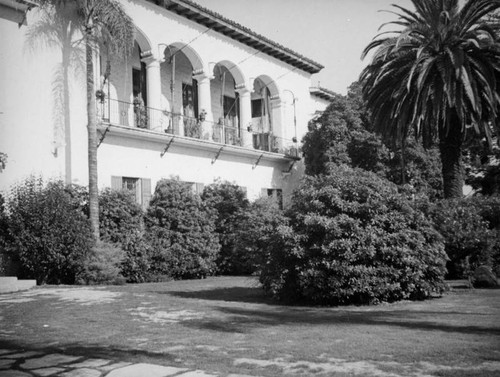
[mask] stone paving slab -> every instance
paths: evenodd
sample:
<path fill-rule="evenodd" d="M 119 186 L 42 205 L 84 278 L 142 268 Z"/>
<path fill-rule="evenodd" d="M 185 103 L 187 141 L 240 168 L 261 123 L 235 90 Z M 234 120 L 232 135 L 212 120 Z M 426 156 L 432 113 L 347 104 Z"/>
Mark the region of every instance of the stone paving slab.
<path fill-rule="evenodd" d="M 83 369 L 77 369 L 67 372 L 63 373 L 58 376 L 62 377 L 99 377 L 101 376 L 101 372 L 97 370 L 93 369 L 85 368 L 81 368 Z"/>
<path fill-rule="evenodd" d="M 57 373 L 63 372 L 66 369 L 54 367 L 50 367 L 48 368 L 44 368 L 32 370 L 32 372 L 36 374 L 37 375 L 44 377 L 53 375 Z"/>
<path fill-rule="evenodd" d="M 75 364 L 71 364 L 72 369 L 73 368 L 98 368 L 106 365 L 110 363 L 110 360 L 100 359 L 88 359 L 86 360 Z M 115 368 L 112 369 L 116 369 L 116 366 Z"/>
<path fill-rule="evenodd" d="M 20 371 L 14 370 L 5 370 L 7 371 L 2 371 L 2 377 L 32 377 L 32 375 Z"/>
<path fill-rule="evenodd" d="M 157 365 L 144 363 L 140 363 L 113 370 L 108 375 L 107 373 L 106 377 L 163 377 L 172 376 L 179 373 L 187 370 L 186 368 L 182 368 L 168 367 Z"/>
<path fill-rule="evenodd" d="M 2 355 L 2 358 L 15 359 L 31 358 L 32 357 L 44 355 L 40 352 L 30 351 L 27 352 L 17 353 L 5 355 Z"/>
<path fill-rule="evenodd" d="M 127 362 L 117 362 L 110 364 L 103 367 L 98 368 L 103 371 L 109 371 L 125 367 L 131 365 L 131 363 Z"/>
<path fill-rule="evenodd" d="M 212 374 L 208 374 L 203 371 L 196 370 L 194 371 L 190 371 L 186 373 L 181 374 L 175 377 L 219 377 L 216 375 Z"/>
<path fill-rule="evenodd" d="M 88 358 L 84 356 L 76 356 L 59 353 L 44 353 L 36 351 L 18 352 L 20 351 L 2 349 L 0 356 L 0 377 L 50 377 L 54 376 L 61 377 L 179 377 L 221 377 L 221 374 L 215 374 L 200 370 L 189 370 L 189 368 L 183 368 L 145 363 L 133 363 L 101 358 Z M 257 377 L 239 374 L 231 374 L 226 377 Z"/>
<path fill-rule="evenodd" d="M 38 358 L 30 359 L 21 364 L 21 368 L 30 370 L 31 369 L 37 369 L 45 367 L 58 366 L 61 364 L 65 364 L 73 362 L 77 360 L 81 359 L 81 357 L 75 356 L 71 356 L 60 354 L 51 354 Z"/>

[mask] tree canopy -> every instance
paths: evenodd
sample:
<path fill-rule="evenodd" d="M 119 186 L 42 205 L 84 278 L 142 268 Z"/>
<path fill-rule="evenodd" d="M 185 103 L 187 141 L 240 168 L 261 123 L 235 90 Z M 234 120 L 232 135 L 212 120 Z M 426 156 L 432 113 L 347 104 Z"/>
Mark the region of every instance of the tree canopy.
<path fill-rule="evenodd" d="M 403 145 L 412 131 L 427 146 L 437 139 L 440 147 L 445 197 L 461 196 L 463 184 L 461 158 L 463 140 L 470 130 L 481 131 L 491 143 L 492 137 L 490 125 L 494 124 L 498 132 L 500 125 L 497 121 L 497 115 L 500 108 L 500 47 L 498 34 L 487 17 L 500 7 L 500 2 L 495 0 L 470 0 L 461 8 L 458 0 L 412 0 L 415 11 L 394 4 L 398 19 L 388 24 L 398 26 L 398 31 L 381 33 L 364 49 L 363 58 L 371 51 L 375 52 L 372 60 L 362 73 L 360 78 L 374 128 Z"/>

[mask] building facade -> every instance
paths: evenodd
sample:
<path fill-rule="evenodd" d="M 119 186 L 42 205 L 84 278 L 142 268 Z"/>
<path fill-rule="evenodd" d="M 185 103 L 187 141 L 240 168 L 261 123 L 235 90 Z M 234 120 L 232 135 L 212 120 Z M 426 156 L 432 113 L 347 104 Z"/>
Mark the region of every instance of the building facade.
<path fill-rule="evenodd" d="M 136 26 L 136 39 L 132 56 L 116 57 L 103 46 L 94 58 L 99 139 L 98 154 L 98 181 L 100 187 L 127 188 L 136 192 L 137 201 L 146 205 L 159 179 L 174 177 L 193 184 L 193 189 L 201 191 L 204 185 L 220 180 L 232 182 L 245 188 L 251 200 L 263 195 L 286 201 L 301 175 L 300 141 L 315 113 L 324 109 L 328 100 L 324 92 L 311 90 L 311 76 L 322 69 L 321 65 L 189 0 L 150 1 L 144 0 L 123 0 L 122 4 Z M 0 104 L 0 151 L 8 155 L 7 166 L 0 175 L 2 190 L 31 174 L 83 185 L 88 184 L 85 71 L 82 61 L 84 56 L 78 33 L 68 21 L 43 12 L 28 0 L 0 0 L 1 85 Z"/>

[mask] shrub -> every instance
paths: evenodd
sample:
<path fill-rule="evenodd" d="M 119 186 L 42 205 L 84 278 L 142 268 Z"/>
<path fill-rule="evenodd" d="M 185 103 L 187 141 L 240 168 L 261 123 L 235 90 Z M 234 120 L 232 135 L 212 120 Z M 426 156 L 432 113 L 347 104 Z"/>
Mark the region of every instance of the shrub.
<path fill-rule="evenodd" d="M 108 188 L 100 192 L 99 197 L 99 209 L 100 231 L 101 239 L 109 242 L 122 244 L 131 240 L 127 240 L 128 235 L 141 231 L 143 226 L 143 213 L 141 207 L 135 200 L 131 192 L 127 190 L 112 190 Z"/>
<path fill-rule="evenodd" d="M 36 279 L 38 284 L 74 284 L 76 276 L 82 269 L 84 259 L 93 245 L 93 241 L 88 220 L 82 212 L 76 209 L 76 203 L 62 182 L 50 182 L 44 187 L 41 179 L 31 178 L 13 189 L 9 201 L 9 242 L 8 247 L 19 260 L 20 264 L 19 277 Z"/>
<path fill-rule="evenodd" d="M 87 254 L 83 261 L 83 269 L 78 273 L 76 281 L 80 284 L 94 285 L 99 284 L 122 284 L 126 281 L 120 272 L 120 266 L 125 254 L 120 248 L 113 244 L 100 241 L 92 248 L 91 252 Z"/>
<path fill-rule="evenodd" d="M 251 204 L 248 208 L 239 212 L 235 217 L 231 233 L 233 249 L 231 253 L 231 258 L 228 260 L 235 274 L 251 274 L 259 272 L 265 262 L 268 258 L 269 245 L 273 243 L 277 227 L 287 224 L 287 220 L 282 211 L 278 206 L 275 201 L 266 198 L 264 199 L 259 199 Z"/>
<path fill-rule="evenodd" d="M 463 278 L 469 278 L 475 269 L 480 265 L 486 265 L 496 270 L 500 262 L 500 222 L 498 214 L 500 210 L 500 200 L 496 198 L 470 198 L 442 200 L 430 208 L 430 215 L 436 228 L 444 238 L 446 252 L 449 258 L 447 266 L 448 270 L 448 278 L 458 279 Z"/>
<path fill-rule="evenodd" d="M 241 255 L 235 247 L 235 227 L 238 227 L 241 216 L 247 210 L 249 203 L 246 197 L 246 192 L 239 186 L 226 182 L 217 182 L 205 187 L 202 195 L 202 199 L 209 207 L 214 208 L 217 214 L 215 225 L 215 230 L 218 234 L 221 246 L 220 252 L 216 261 L 218 273 L 229 275 L 236 275 L 249 273 L 244 266 L 245 262 L 240 260 Z"/>
<path fill-rule="evenodd" d="M 147 241 L 144 234 L 137 232 L 129 234 L 123 241 L 122 244 L 125 254 L 121 267 L 121 273 L 129 283 L 141 283 L 159 280 L 152 274 L 152 249 L 150 245 Z"/>
<path fill-rule="evenodd" d="M 220 248 L 215 228 L 216 212 L 201 201 L 200 197 L 193 192 L 190 186 L 177 180 L 161 180 L 157 185 L 145 217 L 145 224 L 147 233 L 152 245 L 152 266 L 151 273 L 158 275 L 165 275 L 178 279 L 204 277 L 215 272 L 215 260 Z"/>
<path fill-rule="evenodd" d="M 7 246 L 9 241 L 9 231 L 8 226 L 9 222 L 7 214 L 5 210 L 5 201 L 4 197 L 0 193 L 0 276 L 5 276 L 16 275 L 17 268 L 15 266 L 16 264 L 10 252 L 9 254 Z"/>
<path fill-rule="evenodd" d="M 291 220 L 290 224 L 277 227 L 274 242 L 270 245 L 269 258 L 260 276 L 265 290 L 280 300 L 304 301 L 315 304 L 339 305 L 344 304 L 365 304 L 406 299 L 424 299 L 444 290 L 445 256 L 442 239 L 423 214 L 411 206 L 411 202 L 397 192 L 396 186 L 372 173 L 339 165 L 328 176 L 308 177 L 294 194 L 289 215 Z"/>

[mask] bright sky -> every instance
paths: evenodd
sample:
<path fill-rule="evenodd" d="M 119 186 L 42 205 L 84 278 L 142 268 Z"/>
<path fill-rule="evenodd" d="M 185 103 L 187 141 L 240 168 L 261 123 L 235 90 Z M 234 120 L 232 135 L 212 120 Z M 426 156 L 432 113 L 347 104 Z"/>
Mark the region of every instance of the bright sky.
<path fill-rule="evenodd" d="M 230 19 L 321 64 L 326 68 L 312 77 L 312 85 L 316 86 L 319 80 L 321 86 L 339 93 L 345 94 L 349 85 L 356 80 L 369 59 L 361 61 L 360 57 L 363 50 L 377 33 L 379 26 L 385 22 L 395 20 L 396 16 L 378 10 L 397 10 L 390 5 L 395 3 L 413 10 L 410 0 L 248 0 L 192 0 Z"/>

